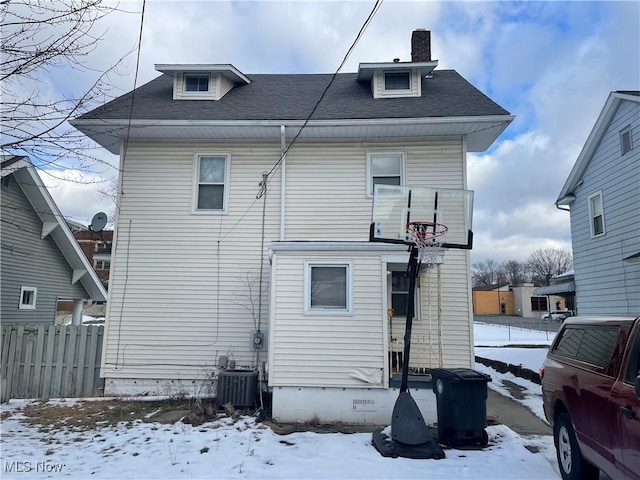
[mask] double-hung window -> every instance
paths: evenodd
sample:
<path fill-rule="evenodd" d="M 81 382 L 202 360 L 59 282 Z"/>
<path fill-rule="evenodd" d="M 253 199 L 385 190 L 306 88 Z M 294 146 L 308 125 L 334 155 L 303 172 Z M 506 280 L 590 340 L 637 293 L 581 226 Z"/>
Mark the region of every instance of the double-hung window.
<path fill-rule="evenodd" d="M 382 153 L 372 153 L 368 154 L 367 165 L 368 176 L 367 181 L 367 189 L 368 195 L 373 195 L 374 186 L 378 184 L 389 185 L 405 185 L 405 154 L 402 152 L 390 152 Z"/>
<path fill-rule="evenodd" d="M 604 235 L 605 229 L 603 206 L 602 192 L 598 192 L 588 196 L 590 221 L 591 235 L 593 237 Z"/>
<path fill-rule="evenodd" d="M 194 211 L 199 212 L 226 213 L 228 192 L 228 184 L 230 156 L 227 154 L 197 154 L 195 161 L 195 200 Z"/>
<path fill-rule="evenodd" d="M 342 315 L 352 313 L 352 262 L 315 262 L 307 261 L 305 265 L 305 313 L 309 314 Z"/>

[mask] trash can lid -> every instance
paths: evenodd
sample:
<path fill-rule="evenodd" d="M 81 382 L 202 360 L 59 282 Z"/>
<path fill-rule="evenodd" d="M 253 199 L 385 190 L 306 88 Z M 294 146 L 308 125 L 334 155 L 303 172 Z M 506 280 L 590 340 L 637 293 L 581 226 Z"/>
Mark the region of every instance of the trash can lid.
<path fill-rule="evenodd" d="M 452 382 L 471 382 L 478 381 L 487 382 L 491 381 L 491 376 L 468 368 L 451 368 L 449 369 L 441 368 L 430 369 L 431 377 L 438 378 Z"/>

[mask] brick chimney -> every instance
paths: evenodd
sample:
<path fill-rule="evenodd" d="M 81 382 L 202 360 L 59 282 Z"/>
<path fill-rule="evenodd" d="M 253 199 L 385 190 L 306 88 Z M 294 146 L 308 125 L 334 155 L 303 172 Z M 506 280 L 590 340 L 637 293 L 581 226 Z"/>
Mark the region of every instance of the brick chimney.
<path fill-rule="evenodd" d="M 417 29 L 412 32 L 411 43 L 411 54 L 412 62 L 431 62 L 430 31 L 423 29 Z"/>

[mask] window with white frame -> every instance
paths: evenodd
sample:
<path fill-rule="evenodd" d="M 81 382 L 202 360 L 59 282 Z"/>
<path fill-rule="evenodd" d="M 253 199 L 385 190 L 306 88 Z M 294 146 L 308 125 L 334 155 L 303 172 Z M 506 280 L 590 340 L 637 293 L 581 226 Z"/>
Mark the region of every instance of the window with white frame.
<path fill-rule="evenodd" d="M 624 155 L 628 152 L 633 149 L 632 141 L 632 137 L 631 128 L 628 126 L 620 131 L 621 154 Z"/>
<path fill-rule="evenodd" d="M 390 293 L 390 305 L 393 310 L 393 318 L 406 318 L 408 305 L 409 291 L 409 278 L 405 267 L 401 270 L 395 270 L 391 271 L 388 281 L 388 290 Z M 420 293 L 419 280 L 417 277 L 415 286 L 414 305 L 414 320 L 420 320 L 421 315 L 420 300 Z"/>
<path fill-rule="evenodd" d="M 391 185 L 404 185 L 405 181 L 405 154 L 401 152 L 382 152 L 380 153 L 372 153 L 368 154 L 367 165 L 368 169 L 367 187 L 368 195 L 373 195 L 374 186 L 378 184 Z"/>
<path fill-rule="evenodd" d="M 185 74 L 183 78 L 183 86 L 184 92 L 191 92 L 200 93 L 209 91 L 210 75 L 206 74 Z"/>
<path fill-rule="evenodd" d="M 352 262 L 305 262 L 305 313 L 314 314 L 352 314 Z"/>
<path fill-rule="evenodd" d="M 591 235 L 592 237 L 596 237 L 605 234 L 605 228 L 603 206 L 602 192 L 598 192 L 588 197 L 589 207 Z"/>
<path fill-rule="evenodd" d="M 390 71 L 384 73 L 384 91 L 407 91 L 411 90 L 411 71 Z"/>
<path fill-rule="evenodd" d="M 226 211 L 226 207 L 228 191 L 228 176 L 230 157 L 228 154 L 201 154 L 196 155 L 195 176 L 195 210 L 198 212 L 217 212 L 222 213 Z"/>
<path fill-rule="evenodd" d="M 25 286 L 21 286 L 19 306 L 19 309 L 36 309 L 36 304 L 37 288 Z"/>

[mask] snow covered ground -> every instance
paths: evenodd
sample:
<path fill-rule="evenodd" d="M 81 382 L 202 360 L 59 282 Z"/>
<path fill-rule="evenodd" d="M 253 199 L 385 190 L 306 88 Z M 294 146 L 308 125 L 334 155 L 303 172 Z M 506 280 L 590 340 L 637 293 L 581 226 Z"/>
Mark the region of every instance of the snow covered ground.
<path fill-rule="evenodd" d="M 304 432 L 280 435 L 251 417 L 242 417 L 236 420 L 226 417 L 195 427 L 184 423 L 164 424 L 139 420 L 85 430 L 62 427 L 44 433 L 39 426 L 25 424 L 22 411 L 29 401 L 14 401 L 2 405 L 1 455 L 2 461 L 0 476 L 4 479 L 41 478 L 106 479 L 191 479 L 196 478 L 219 479 L 385 479 L 389 478 L 416 479 L 560 479 L 556 464 L 552 436 L 522 437 L 503 425 L 487 427 L 491 444 L 484 450 L 445 450 L 446 458 L 442 460 L 420 460 L 383 458 L 372 445 L 370 433 L 345 434 Z M 548 345 L 544 332 L 515 331 L 489 325 L 475 325 L 476 342 L 481 345 L 537 344 Z M 524 362 L 528 368 L 537 369 L 538 357 L 525 355 L 520 348 L 501 349 L 492 347 L 487 350 L 479 349 L 477 354 L 484 356 L 491 354 L 508 363 Z M 478 370 L 487 371 L 493 378 L 489 386 L 498 390 L 502 379 L 520 383 L 512 374 L 500 374 L 481 365 L 475 365 Z M 534 410 L 536 390 L 539 398 L 539 386 L 522 380 L 531 394 L 522 401 Z"/>

